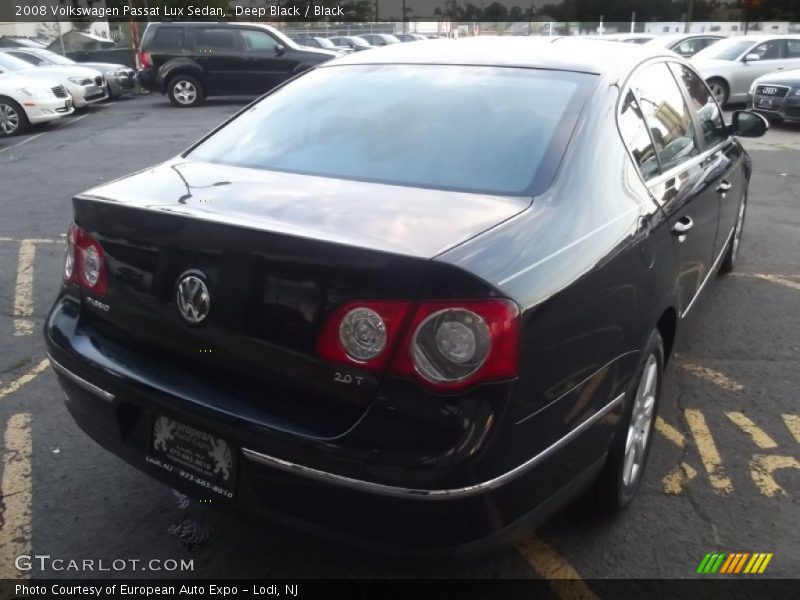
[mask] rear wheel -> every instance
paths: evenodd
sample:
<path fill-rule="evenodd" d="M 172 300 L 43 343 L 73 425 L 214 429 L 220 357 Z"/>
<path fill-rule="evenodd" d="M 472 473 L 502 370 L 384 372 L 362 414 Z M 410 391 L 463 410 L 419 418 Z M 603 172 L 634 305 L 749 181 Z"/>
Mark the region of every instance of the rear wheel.
<path fill-rule="evenodd" d="M 707 82 L 710 89 L 720 106 L 724 106 L 728 100 L 730 91 L 727 82 L 720 78 L 710 78 Z"/>
<path fill-rule="evenodd" d="M 25 113 L 18 103 L 9 98 L 4 97 L 0 97 L 0 137 L 7 137 L 23 133 L 29 127 L 29 122 Z"/>
<path fill-rule="evenodd" d="M 745 194 L 741 201 L 738 212 L 737 219 L 733 235 L 729 244 L 724 258 L 719 269 L 720 273 L 724 274 L 732 272 L 736 266 L 746 212 L 747 195 Z"/>
<path fill-rule="evenodd" d="M 637 377 L 633 386 L 626 395 L 625 408 L 616 433 L 603 471 L 594 488 L 598 509 L 607 514 L 614 514 L 628 506 L 633 499 L 642 481 L 649 452 L 661 391 L 661 382 L 664 364 L 664 344 L 657 329 L 652 334 L 645 348 Z"/>
<path fill-rule="evenodd" d="M 168 85 L 168 95 L 173 105 L 180 107 L 193 107 L 199 105 L 204 99 L 204 88 L 196 78 L 186 75 L 178 75 L 171 79 Z"/>

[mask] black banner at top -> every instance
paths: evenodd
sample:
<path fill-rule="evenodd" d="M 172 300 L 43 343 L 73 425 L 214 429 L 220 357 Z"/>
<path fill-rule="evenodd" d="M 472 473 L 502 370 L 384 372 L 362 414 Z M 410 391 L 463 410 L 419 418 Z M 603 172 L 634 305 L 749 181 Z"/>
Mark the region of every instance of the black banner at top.
<path fill-rule="evenodd" d="M 800 21 L 800 4 L 795 0 L 484 0 L 1 0 L 0 5 L 0 35 L 3 23 L 67 21 L 237 20 L 242 21 L 327 23 L 444 21 L 451 22 L 495 22 L 616 23 L 661 21 L 666 22 L 712 21 L 719 22 Z"/>

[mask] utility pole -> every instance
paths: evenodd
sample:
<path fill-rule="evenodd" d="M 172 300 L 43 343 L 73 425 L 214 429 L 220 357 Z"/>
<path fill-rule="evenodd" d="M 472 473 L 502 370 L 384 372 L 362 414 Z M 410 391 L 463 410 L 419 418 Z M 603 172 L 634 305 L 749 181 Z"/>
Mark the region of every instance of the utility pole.
<path fill-rule="evenodd" d="M 631 17 L 631 21 L 630 32 L 632 35 L 635 31 L 636 11 L 633 11 Z"/>
<path fill-rule="evenodd" d="M 694 0 L 688 0 L 688 6 L 686 15 L 685 28 L 684 33 L 690 33 L 690 24 L 692 20 L 693 16 L 693 4 Z"/>

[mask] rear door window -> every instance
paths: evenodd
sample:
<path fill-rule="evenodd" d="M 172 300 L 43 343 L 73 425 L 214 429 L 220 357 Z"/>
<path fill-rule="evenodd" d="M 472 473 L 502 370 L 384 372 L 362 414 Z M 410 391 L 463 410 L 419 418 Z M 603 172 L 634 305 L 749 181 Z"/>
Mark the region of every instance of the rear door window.
<path fill-rule="evenodd" d="M 236 33 L 233 29 L 227 28 L 199 28 L 196 32 L 196 44 L 198 48 L 203 49 L 228 50 L 237 50 L 236 37 Z"/>
<path fill-rule="evenodd" d="M 691 114 L 684 100 L 682 92 L 666 63 L 656 63 L 647 66 L 638 71 L 631 80 L 631 86 L 637 98 L 655 146 L 662 172 L 678 166 L 698 154 L 694 128 Z"/>
<path fill-rule="evenodd" d="M 184 45 L 184 29 L 179 27 L 159 27 L 155 32 L 152 45 L 152 49 L 161 51 L 182 50 Z"/>
<path fill-rule="evenodd" d="M 701 129 L 701 136 L 707 148 L 714 146 L 728 138 L 720 109 L 704 81 L 684 65 L 673 63 L 672 67 L 688 93 L 691 103 L 691 108 L 695 113 Z"/>

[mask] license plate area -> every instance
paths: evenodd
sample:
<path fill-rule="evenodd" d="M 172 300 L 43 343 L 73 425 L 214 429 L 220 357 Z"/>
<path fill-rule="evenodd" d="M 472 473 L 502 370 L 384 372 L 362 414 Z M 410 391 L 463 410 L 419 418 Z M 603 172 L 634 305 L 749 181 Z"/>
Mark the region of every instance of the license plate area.
<path fill-rule="evenodd" d="M 152 422 L 150 452 L 147 458 L 148 462 L 195 484 L 209 493 L 232 499 L 235 490 L 236 472 L 238 452 L 227 440 L 192 426 L 162 415 L 156 415 Z"/>
<path fill-rule="evenodd" d="M 768 98 L 760 98 L 757 105 L 760 107 L 771 107 L 773 106 L 772 99 Z"/>
<path fill-rule="evenodd" d="M 71 99 L 67 99 L 65 102 L 65 108 L 70 109 L 68 108 L 72 107 L 72 101 Z"/>

